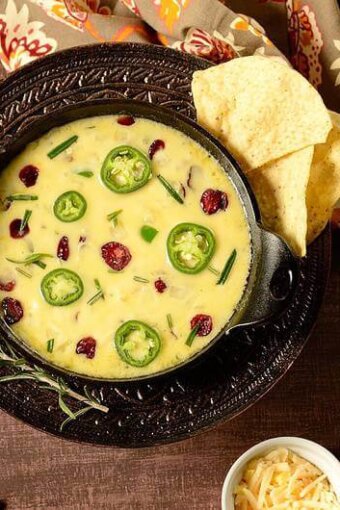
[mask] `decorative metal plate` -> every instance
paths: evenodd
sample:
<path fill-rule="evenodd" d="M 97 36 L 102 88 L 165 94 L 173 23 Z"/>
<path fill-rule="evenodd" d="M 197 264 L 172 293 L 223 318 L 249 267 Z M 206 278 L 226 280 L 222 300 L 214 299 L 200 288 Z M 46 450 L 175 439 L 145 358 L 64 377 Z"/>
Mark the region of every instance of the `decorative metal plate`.
<path fill-rule="evenodd" d="M 330 234 L 327 229 L 310 248 L 307 257 L 301 261 L 298 285 L 286 311 L 274 320 L 230 335 L 227 342 L 221 343 L 198 364 L 184 371 L 158 379 L 133 383 L 91 383 L 79 377 L 64 377 L 65 381 L 74 391 L 84 394 L 84 384 L 90 393 L 97 396 L 109 409 L 108 414 L 91 411 L 68 424 L 60 433 L 60 425 L 65 417 L 59 407 L 57 395 L 31 380 L 15 381 L 0 384 L 0 408 L 42 430 L 70 439 L 100 444 L 133 447 L 152 445 L 179 440 L 211 427 L 221 420 L 228 420 L 244 410 L 259 399 L 283 376 L 302 350 L 317 316 L 326 285 L 330 259 Z M 67 50 L 37 61 L 13 74 L 0 85 L 0 153 L 6 151 L 14 136 L 25 133 L 36 119 L 71 104 L 84 104 L 88 99 L 127 98 L 146 101 L 173 109 L 193 118 L 195 114 L 190 91 L 192 74 L 195 70 L 209 67 L 210 63 L 166 48 L 133 44 L 121 45 L 104 44 Z M 78 401 L 64 398 L 74 411 L 81 408 Z M 4 366 L 0 368 L 0 376 L 13 374 L 12 368 Z"/>

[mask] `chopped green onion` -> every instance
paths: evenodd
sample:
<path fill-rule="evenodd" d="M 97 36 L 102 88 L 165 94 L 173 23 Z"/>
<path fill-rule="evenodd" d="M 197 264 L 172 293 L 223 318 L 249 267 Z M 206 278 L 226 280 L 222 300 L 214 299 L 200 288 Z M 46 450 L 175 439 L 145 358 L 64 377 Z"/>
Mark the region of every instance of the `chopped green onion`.
<path fill-rule="evenodd" d="M 118 216 L 122 213 L 123 210 L 121 209 L 116 211 L 115 211 L 107 215 L 107 220 L 109 221 L 113 221 L 114 226 L 118 225 L 117 224 L 117 220 Z"/>
<path fill-rule="evenodd" d="M 167 180 L 161 175 L 157 175 L 158 180 L 159 180 L 164 187 L 168 192 L 178 203 L 183 204 L 184 204 L 184 200 L 182 198 L 179 194 Z"/>
<path fill-rule="evenodd" d="M 136 276 L 134 276 L 133 279 L 134 281 L 142 283 L 149 283 L 150 280 L 147 279 L 142 277 Z"/>
<path fill-rule="evenodd" d="M 100 283 L 98 279 L 96 279 L 94 280 L 96 288 L 98 291 L 87 303 L 87 304 L 92 305 L 100 299 L 105 299 L 104 293 L 101 287 Z"/>
<path fill-rule="evenodd" d="M 78 140 L 78 136 L 74 135 L 57 146 L 48 153 L 48 158 L 53 159 L 63 152 Z"/>
<path fill-rule="evenodd" d="M 36 264 L 37 262 L 46 257 L 53 258 L 53 255 L 52 255 L 45 253 L 36 253 L 29 256 L 22 260 L 19 260 L 7 258 L 5 259 L 12 263 L 28 265 L 34 263 Z"/>
<path fill-rule="evenodd" d="M 197 334 L 199 329 L 200 329 L 200 324 L 196 324 L 196 325 L 191 331 L 186 341 L 186 345 L 191 346 Z"/>
<path fill-rule="evenodd" d="M 78 173 L 76 174 L 87 178 L 91 178 L 94 174 L 92 171 L 88 170 L 85 170 L 83 171 L 76 172 Z"/>
<path fill-rule="evenodd" d="M 30 218 L 32 214 L 32 211 L 30 210 L 25 210 L 24 216 L 22 220 L 20 225 L 19 232 L 22 232 L 25 228 L 27 225 Z"/>
<path fill-rule="evenodd" d="M 159 231 L 151 226 L 147 225 L 143 225 L 145 226 L 142 226 L 140 232 L 142 237 L 146 242 L 151 243 Z"/>
<path fill-rule="evenodd" d="M 220 274 L 220 272 L 213 267 L 209 265 L 208 264 L 207 268 L 210 272 L 217 276 L 221 275 Z"/>
<path fill-rule="evenodd" d="M 19 267 L 14 268 L 21 274 L 28 278 L 31 278 L 32 276 L 32 274 L 31 274 Z"/>
<path fill-rule="evenodd" d="M 21 194 L 17 193 L 19 194 L 14 194 L 7 196 L 5 200 L 6 200 L 10 202 L 17 201 L 31 201 L 38 200 L 38 196 L 36 195 L 25 194 Z"/>
<path fill-rule="evenodd" d="M 52 353 L 54 348 L 54 338 L 47 340 L 47 351 L 48 353 Z"/>
<path fill-rule="evenodd" d="M 221 284 L 223 285 L 226 281 L 228 277 L 236 259 L 237 253 L 238 252 L 234 249 L 231 254 L 226 263 L 223 269 L 219 279 L 216 284 Z"/>

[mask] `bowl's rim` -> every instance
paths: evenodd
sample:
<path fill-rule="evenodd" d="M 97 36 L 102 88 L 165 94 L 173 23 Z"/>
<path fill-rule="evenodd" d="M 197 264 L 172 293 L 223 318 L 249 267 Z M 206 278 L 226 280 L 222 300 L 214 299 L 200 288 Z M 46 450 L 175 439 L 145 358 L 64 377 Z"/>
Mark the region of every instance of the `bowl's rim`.
<path fill-rule="evenodd" d="M 255 287 L 258 269 L 262 256 L 262 248 L 261 231 L 265 230 L 259 224 L 260 215 L 256 200 L 247 180 L 241 171 L 239 165 L 228 151 L 215 137 L 196 122 L 180 113 L 161 106 L 135 100 L 125 99 L 102 99 L 88 101 L 83 105 L 68 105 L 39 119 L 35 123 L 41 132 L 40 136 L 59 125 L 64 125 L 73 121 L 64 119 L 73 112 L 93 108 L 94 113 L 83 116 L 79 115 L 76 119 L 87 118 L 104 114 L 94 110 L 110 105 L 117 106 L 116 113 L 109 112 L 105 114 L 116 115 L 120 113 L 128 113 L 133 114 L 133 110 L 143 109 L 145 113 L 135 113 L 135 117 L 148 118 L 153 114 L 161 113 L 165 116 L 158 121 L 178 130 L 195 141 L 207 151 L 214 150 L 219 154 L 220 158 L 212 154 L 222 168 L 226 173 L 238 196 L 244 210 L 249 229 L 251 252 L 251 259 L 247 281 L 242 295 L 238 304 L 225 325 L 211 340 L 204 348 L 177 365 L 154 373 L 122 379 L 106 377 L 95 377 L 72 371 L 54 364 L 44 358 L 21 339 L 7 326 L 6 331 L 11 340 L 30 357 L 54 372 L 59 373 L 64 376 L 76 377 L 85 381 L 105 383 L 130 383 L 164 377 L 178 370 L 184 369 L 190 364 L 198 361 L 233 327 L 238 324 L 237 316 L 247 308 L 244 304 L 249 298 Z M 204 137 L 211 149 L 204 147 L 201 142 L 196 139 L 195 132 L 200 136 Z M 12 143 L 0 159 L 5 161 L 13 158 L 6 153 L 11 151 Z M 52 119 L 53 126 L 41 128 L 46 118 Z M 32 126 L 20 137 L 27 136 L 30 141 L 34 139 L 31 135 Z M 184 129 L 172 125 L 174 121 L 184 126 Z M 228 161 L 229 168 L 219 160 L 224 159 Z M 185 133 L 185 126 L 189 129 L 191 134 Z M 146 110 L 151 115 L 147 117 Z"/>
<path fill-rule="evenodd" d="M 228 504 L 233 501 L 234 477 L 237 477 L 237 473 L 252 459 L 260 455 L 273 448 L 284 447 L 290 449 L 308 460 L 308 452 L 305 458 L 303 452 L 311 451 L 320 454 L 325 460 L 329 466 L 329 471 L 322 468 L 314 461 L 310 461 L 320 468 L 327 476 L 338 499 L 340 500 L 340 461 L 327 449 L 323 446 L 311 440 L 296 436 L 284 436 L 268 439 L 256 444 L 247 450 L 239 457 L 235 461 L 228 470 L 223 483 L 221 498 L 221 510 L 234 510 L 234 503 L 231 508 Z"/>

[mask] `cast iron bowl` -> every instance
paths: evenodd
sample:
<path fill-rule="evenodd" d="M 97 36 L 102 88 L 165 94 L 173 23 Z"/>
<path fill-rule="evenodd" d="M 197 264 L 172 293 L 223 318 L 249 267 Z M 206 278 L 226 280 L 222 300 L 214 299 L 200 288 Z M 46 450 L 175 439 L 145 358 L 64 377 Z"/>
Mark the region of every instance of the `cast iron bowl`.
<path fill-rule="evenodd" d="M 186 368 L 190 364 L 199 362 L 207 351 L 211 349 L 222 339 L 226 340 L 226 335 L 236 328 L 241 328 L 262 321 L 282 312 L 285 308 L 296 283 L 297 263 L 286 244 L 282 239 L 261 227 L 259 213 L 255 199 L 235 160 L 219 142 L 199 125 L 180 114 L 164 108 L 133 100 L 120 101 L 104 99 L 100 101 L 88 101 L 85 106 L 69 106 L 40 118 L 17 138 L 0 156 L 0 168 L 4 168 L 12 158 L 20 152 L 30 142 L 38 138 L 52 128 L 82 118 L 100 115 L 115 114 L 127 114 L 160 122 L 178 130 L 197 142 L 211 154 L 220 164 L 233 184 L 245 211 L 249 227 L 252 254 L 248 280 L 242 297 L 232 316 L 225 326 L 211 341 L 205 348 L 180 364 L 160 372 L 145 376 L 125 379 L 130 381 L 153 378 Z M 7 326 L 2 317 L 0 325 L 0 332 L 8 341 L 13 343 L 37 364 L 53 370 L 86 379 L 116 382 L 117 380 L 110 378 L 95 378 L 65 370 L 48 362 L 36 353 L 26 344 Z"/>

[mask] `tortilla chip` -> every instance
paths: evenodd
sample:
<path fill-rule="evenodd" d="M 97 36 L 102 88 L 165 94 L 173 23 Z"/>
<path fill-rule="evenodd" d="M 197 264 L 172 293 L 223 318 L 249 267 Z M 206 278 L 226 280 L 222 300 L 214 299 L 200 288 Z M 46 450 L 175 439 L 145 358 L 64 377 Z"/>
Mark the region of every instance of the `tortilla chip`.
<path fill-rule="evenodd" d="M 258 168 L 269 162 L 309 146 L 325 142 L 332 126 L 329 114 L 319 94 L 303 76 L 285 65 L 262 56 L 250 56 L 235 59 L 227 63 L 194 73 L 192 87 L 198 122 L 217 137 L 231 152 L 245 171 Z"/>
<path fill-rule="evenodd" d="M 340 115 L 330 111 L 331 118 L 333 123 L 333 127 L 327 139 L 326 143 L 316 146 L 312 163 L 309 182 L 307 189 L 307 204 L 308 218 L 307 241 L 309 243 L 313 241 L 322 231 L 331 217 L 333 209 L 340 197 Z"/>
<path fill-rule="evenodd" d="M 281 236 L 288 244 L 294 253 L 299 256 L 304 256 L 306 252 L 307 217 L 306 198 L 306 193 L 314 147 L 308 147 L 267 164 L 247 174 L 249 180 L 259 205 L 263 224 L 268 229 Z"/>

